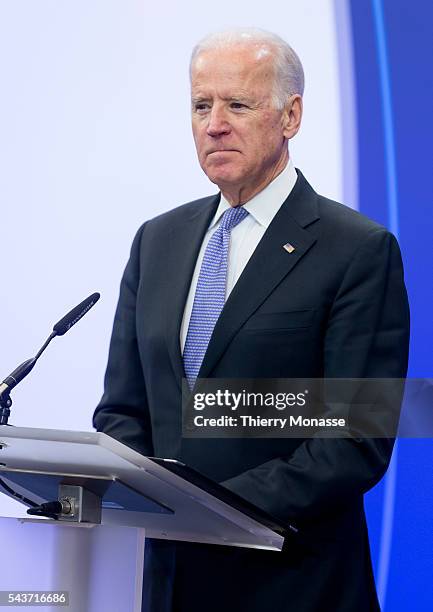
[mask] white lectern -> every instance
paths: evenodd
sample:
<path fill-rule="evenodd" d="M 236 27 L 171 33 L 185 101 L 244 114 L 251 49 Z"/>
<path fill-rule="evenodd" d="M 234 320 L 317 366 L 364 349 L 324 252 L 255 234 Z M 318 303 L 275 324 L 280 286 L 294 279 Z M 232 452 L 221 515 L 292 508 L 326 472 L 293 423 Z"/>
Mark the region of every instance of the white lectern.
<path fill-rule="evenodd" d="M 12 496 L 19 496 L 29 506 L 60 500 L 67 509 L 55 520 L 34 517 L 20 520 L 24 530 L 29 521 L 38 523 L 38 528 L 62 535 L 56 539 L 55 558 L 57 582 L 53 590 L 70 589 L 70 612 L 119 611 L 113 594 L 104 605 L 92 591 L 92 569 L 100 574 L 94 586 L 102 582 L 105 595 L 114 584 L 117 596 L 122 588 L 121 569 L 127 567 L 132 595 L 122 597 L 122 612 L 141 611 L 144 537 L 266 549 L 280 551 L 283 546 L 285 533 L 296 530 L 288 525 L 284 526 L 230 492 L 176 461 L 145 457 L 103 433 L 83 432 L 0 426 L 0 491 Z M 23 554 L 39 554 L 44 551 L 27 550 Z M 126 541 L 130 542 L 128 551 L 121 550 Z M 0 590 L 9 590 L 9 586 L 0 583 Z M 136 575 L 131 577 L 131 561 Z"/>

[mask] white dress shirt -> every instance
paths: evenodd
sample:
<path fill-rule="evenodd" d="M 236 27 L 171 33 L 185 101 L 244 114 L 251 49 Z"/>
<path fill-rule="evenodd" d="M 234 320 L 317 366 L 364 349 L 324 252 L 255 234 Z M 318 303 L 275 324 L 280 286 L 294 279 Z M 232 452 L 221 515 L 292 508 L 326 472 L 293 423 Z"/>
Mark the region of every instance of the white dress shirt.
<path fill-rule="evenodd" d="M 290 158 L 288 163 L 282 172 L 268 185 L 242 206 L 250 213 L 236 226 L 232 229 L 231 234 L 229 251 L 226 290 L 226 299 L 234 287 L 250 258 L 277 212 L 292 190 L 297 180 L 297 175 Z M 199 275 L 206 248 L 211 237 L 218 227 L 224 212 L 232 207 L 221 193 L 220 203 L 204 237 L 196 263 L 184 311 L 180 334 L 181 349 L 183 353 Z"/>

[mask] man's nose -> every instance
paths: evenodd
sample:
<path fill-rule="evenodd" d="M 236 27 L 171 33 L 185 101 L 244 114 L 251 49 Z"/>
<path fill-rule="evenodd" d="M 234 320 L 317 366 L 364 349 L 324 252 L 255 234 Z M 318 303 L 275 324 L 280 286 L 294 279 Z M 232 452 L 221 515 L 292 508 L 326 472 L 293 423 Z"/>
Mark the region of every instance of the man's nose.
<path fill-rule="evenodd" d="M 223 108 L 214 105 L 211 110 L 209 116 L 209 120 L 207 128 L 207 134 L 210 136 L 215 137 L 229 133 L 231 129 L 230 123 L 228 121 Z"/>

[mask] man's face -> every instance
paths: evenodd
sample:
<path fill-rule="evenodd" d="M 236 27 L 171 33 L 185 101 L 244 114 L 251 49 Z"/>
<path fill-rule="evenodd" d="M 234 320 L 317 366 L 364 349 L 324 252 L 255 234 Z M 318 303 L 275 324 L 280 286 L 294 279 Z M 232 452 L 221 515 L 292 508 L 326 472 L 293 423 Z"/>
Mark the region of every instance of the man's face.
<path fill-rule="evenodd" d="M 192 129 L 200 165 L 210 180 L 218 185 L 222 191 L 257 192 L 257 187 L 268 182 L 284 167 L 287 156 L 285 129 L 286 112 L 274 108 L 272 102 L 274 72 L 269 50 L 263 47 L 239 45 L 223 49 L 206 50 L 200 53 L 193 64 L 191 78 L 192 108 Z"/>

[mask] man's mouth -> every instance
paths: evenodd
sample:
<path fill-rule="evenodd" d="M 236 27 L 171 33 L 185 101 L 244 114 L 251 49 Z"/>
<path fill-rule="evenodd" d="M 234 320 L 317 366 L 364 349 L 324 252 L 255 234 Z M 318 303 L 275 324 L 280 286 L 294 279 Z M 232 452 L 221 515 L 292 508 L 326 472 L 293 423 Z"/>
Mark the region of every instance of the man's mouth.
<path fill-rule="evenodd" d="M 233 149 L 213 149 L 206 153 L 209 155 L 216 153 L 221 153 L 234 152 L 238 152 L 237 150 Z"/>

